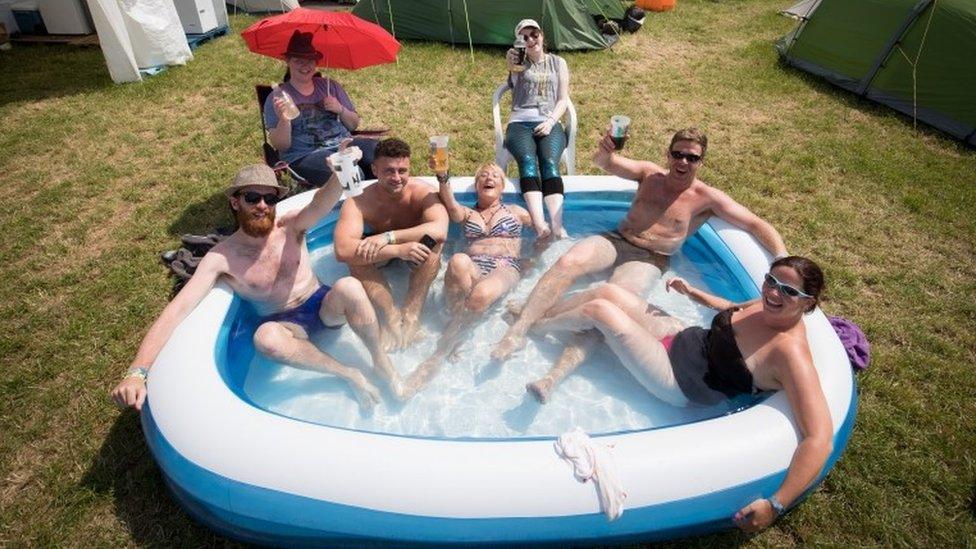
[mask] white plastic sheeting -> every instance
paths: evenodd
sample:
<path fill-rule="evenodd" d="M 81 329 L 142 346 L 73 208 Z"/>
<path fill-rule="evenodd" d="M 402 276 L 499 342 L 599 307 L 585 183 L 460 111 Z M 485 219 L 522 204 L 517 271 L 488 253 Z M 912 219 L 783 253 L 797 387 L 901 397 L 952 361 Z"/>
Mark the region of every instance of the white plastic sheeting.
<path fill-rule="evenodd" d="M 112 78 L 117 83 L 142 80 L 138 69 L 147 69 L 162 65 L 182 65 L 193 58 L 172 0 L 87 0 L 98 34 L 101 47 Z"/>
<path fill-rule="evenodd" d="M 226 3 L 239 10 L 250 13 L 284 12 L 296 9 L 299 5 L 298 0 L 226 0 Z"/>

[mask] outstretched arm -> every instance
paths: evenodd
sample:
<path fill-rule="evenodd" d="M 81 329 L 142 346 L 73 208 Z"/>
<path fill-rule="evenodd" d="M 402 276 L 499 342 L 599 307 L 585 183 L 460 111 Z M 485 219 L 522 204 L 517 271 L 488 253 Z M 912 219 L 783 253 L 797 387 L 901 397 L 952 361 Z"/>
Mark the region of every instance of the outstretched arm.
<path fill-rule="evenodd" d="M 624 179 L 635 180 L 641 183 L 646 177 L 659 173 L 665 173 L 665 169 L 651 161 L 640 161 L 627 158 L 616 152 L 609 130 L 608 129 L 599 142 L 593 157 L 594 163 L 603 170 Z"/>
<path fill-rule="evenodd" d="M 787 251 L 784 241 L 776 229 L 769 223 L 755 214 L 720 190 L 711 187 L 709 191 L 712 196 L 711 209 L 716 216 L 752 234 L 768 250 L 776 257 L 787 256 Z"/>
<path fill-rule="evenodd" d="M 776 377 L 786 391 L 801 438 L 795 451 L 783 483 L 773 496 L 782 506 L 788 507 L 807 489 L 820 473 L 831 451 L 833 426 L 826 401 L 808 350 L 792 350 L 778 371 Z M 768 527 L 778 516 L 769 499 L 757 499 L 736 513 L 734 519 L 739 527 L 747 531 L 757 531 Z"/>
<path fill-rule="evenodd" d="M 222 255 L 211 252 L 202 259 L 194 274 L 184 287 L 165 308 L 150 328 L 140 345 L 135 358 L 131 364 L 131 368 L 143 368 L 147 370 L 152 366 L 162 348 L 169 339 L 176 327 L 199 303 L 212 288 L 218 277 L 227 270 L 225 260 Z M 146 396 L 146 386 L 142 377 L 125 377 L 111 392 L 112 399 L 120 406 L 130 406 L 140 411 Z"/>
<path fill-rule="evenodd" d="M 675 277 L 670 279 L 666 283 L 666 290 L 669 291 L 673 290 L 683 295 L 686 295 L 698 303 L 710 308 L 717 310 L 722 310 L 734 307 L 742 308 L 752 302 L 737 303 L 721 297 L 713 295 L 690 284 L 681 277 Z"/>
<path fill-rule="evenodd" d="M 316 190 L 310 203 L 297 213 L 294 223 L 294 228 L 298 231 L 302 233 L 306 232 L 320 220 L 328 214 L 338 202 L 341 196 L 342 192 L 341 186 L 335 173 L 333 173 L 325 185 Z"/>
<path fill-rule="evenodd" d="M 437 174 L 439 185 L 438 195 L 448 215 L 451 222 L 460 223 L 470 214 L 470 209 L 458 203 L 455 197 L 447 174 Z"/>

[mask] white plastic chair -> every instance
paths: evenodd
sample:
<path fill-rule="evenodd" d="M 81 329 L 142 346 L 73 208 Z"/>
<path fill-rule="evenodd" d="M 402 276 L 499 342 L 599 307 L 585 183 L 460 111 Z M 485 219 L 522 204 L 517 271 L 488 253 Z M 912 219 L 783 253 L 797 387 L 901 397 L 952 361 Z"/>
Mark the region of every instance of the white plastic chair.
<path fill-rule="evenodd" d="M 501 85 L 495 90 L 492 100 L 492 112 L 494 124 L 495 145 L 495 161 L 502 169 L 507 171 L 508 164 L 514 161 L 514 157 L 504 146 L 504 127 L 501 120 L 500 107 L 500 101 L 505 92 L 511 90 L 507 82 Z M 577 123 L 577 114 L 573 104 L 570 99 L 565 115 L 568 120 L 567 135 L 567 145 L 561 156 L 560 161 L 566 165 L 566 175 L 575 175 L 575 170 Z"/>

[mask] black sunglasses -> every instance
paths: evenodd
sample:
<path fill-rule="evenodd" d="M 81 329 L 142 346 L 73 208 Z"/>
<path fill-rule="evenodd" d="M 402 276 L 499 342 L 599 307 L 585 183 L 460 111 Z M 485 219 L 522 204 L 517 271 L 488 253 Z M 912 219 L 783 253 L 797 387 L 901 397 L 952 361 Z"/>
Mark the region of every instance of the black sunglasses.
<path fill-rule="evenodd" d="M 274 206 L 282 199 L 275 193 L 270 193 L 264 194 L 253 191 L 247 191 L 239 194 L 239 195 L 247 205 L 255 205 L 263 200 L 267 206 Z"/>
<path fill-rule="evenodd" d="M 697 154 L 691 153 L 685 153 L 680 151 L 674 150 L 670 150 L 669 153 L 672 159 L 677 160 L 685 159 L 690 163 L 697 163 L 702 160 L 702 156 Z"/>

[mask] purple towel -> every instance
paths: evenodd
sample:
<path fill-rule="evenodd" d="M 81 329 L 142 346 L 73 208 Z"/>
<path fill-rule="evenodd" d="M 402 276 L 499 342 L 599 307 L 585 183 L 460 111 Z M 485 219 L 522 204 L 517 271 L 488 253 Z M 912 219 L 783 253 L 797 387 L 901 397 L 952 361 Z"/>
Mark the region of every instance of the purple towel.
<path fill-rule="evenodd" d="M 857 325 L 850 321 L 841 317 L 828 316 L 828 320 L 838 335 L 848 355 L 852 367 L 859 371 L 861 371 L 867 368 L 870 360 L 870 345 L 866 337 L 862 331 Z"/>

